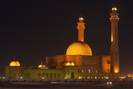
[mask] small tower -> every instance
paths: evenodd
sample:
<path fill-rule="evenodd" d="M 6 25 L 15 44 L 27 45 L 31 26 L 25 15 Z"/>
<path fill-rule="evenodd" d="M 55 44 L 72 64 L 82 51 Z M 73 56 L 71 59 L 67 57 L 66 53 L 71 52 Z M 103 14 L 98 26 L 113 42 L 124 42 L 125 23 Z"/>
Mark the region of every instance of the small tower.
<path fill-rule="evenodd" d="M 80 41 L 84 42 L 84 32 L 85 28 L 84 24 L 85 24 L 83 20 L 85 19 L 82 17 L 80 17 L 79 20 L 80 21 L 76 24 L 78 24 L 77 28 L 78 32 L 78 41 Z"/>
<path fill-rule="evenodd" d="M 110 16 L 111 26 L 111 46 L 110 50 L 111 62 L 111 71 L 113 74 L 113 78 L 118 78 L 119 76 L 119 53 L 118 38 L 118 23 L 119 19 L 118 15 L 120 14 L 117 13 L 117 9 L 118 8 L 114 7 L 113 6 L 112 11 L 110 14 L 111 18 Z"/>

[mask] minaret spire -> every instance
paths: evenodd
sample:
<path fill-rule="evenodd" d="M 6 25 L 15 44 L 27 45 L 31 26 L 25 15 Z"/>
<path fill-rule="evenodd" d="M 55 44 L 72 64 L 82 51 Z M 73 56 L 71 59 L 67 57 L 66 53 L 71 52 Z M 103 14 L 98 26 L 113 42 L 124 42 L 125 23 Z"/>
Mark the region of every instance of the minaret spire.
<path fill-rule="evenodd" d="M 84 32 L 85 28 L 84 24 L 85 24 L 83 20 L 85 19 L 82 17 L 80 17 L 79 20 L 80 21 L 76 24 L 78 24 L 77 28 L 78 32 L 78 41 L 80 41 L 84 42 Z"/>
<path fill-rule="evenodd" d="M 111 46 L 110 50 L 111 60 L 111 70 L 113 74 L 114 72 L 114 77 L 118 76 L 119 72 L 119 53 L 118 38 L 118 23 L 119 19 L 118 15 L 120 14 L 117 13 L 117 9 L 114 5 L 114 7 L 112 7 L 112 12 L 110 14 L 111 18 L 110 16 L 111 26 Z"/>

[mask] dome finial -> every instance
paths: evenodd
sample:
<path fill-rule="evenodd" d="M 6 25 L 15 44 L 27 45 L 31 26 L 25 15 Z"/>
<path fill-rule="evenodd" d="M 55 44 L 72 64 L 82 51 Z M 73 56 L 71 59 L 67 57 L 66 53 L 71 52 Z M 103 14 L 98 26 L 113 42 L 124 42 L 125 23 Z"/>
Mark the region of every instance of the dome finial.
<path fill-rule="evenodd" d="M 79 21 L 83 21 L 85 19 L 82 17 L 82 13 L 79 18 Z"/>
<path fill-rule="evenodd" d="M 112 12 L 117 12 L 117 9 L 115 5 L 112 7 Z"/>

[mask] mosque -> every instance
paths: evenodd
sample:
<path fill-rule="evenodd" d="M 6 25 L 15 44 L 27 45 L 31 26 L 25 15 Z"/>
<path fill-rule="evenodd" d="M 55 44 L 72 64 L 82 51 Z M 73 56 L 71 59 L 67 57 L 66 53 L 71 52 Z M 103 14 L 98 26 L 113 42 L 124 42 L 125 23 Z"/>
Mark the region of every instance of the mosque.
<path fill-rule="evenodd" d="M 111 30 L 111 38 L 110 55 L 105 55 L 95 56 L 92 54 L 92 50 L 90 46 L 88 44 L 84 42 L 84 35 L 85 25 L 84 18 L 82 17 L 80 17 L 78 22 L 77 23 L 78 37 L 78 41 L 74 42 L 68 46 L 67 51 L 66 49 L 66 54 L 64 55 L 46 56 L 45 63 L 44 65 L 41 61 L 41 63 L 37 68 L 31 67 L 26 67 L 20 66 L 20 63 L 15 58 L 13 62 L 12 60 L 9 65 L 5 67 L 5 78 L 51 78 L 63 78 L 67 79 L 76 78 L 80 79 L 84 78 L 91 79 L 101 79 L 118 78 L 119 76 L 119 55 L 118 36 L 118 23 L 119 19 L 116 7 L 112 7 L 112 11 L 110 14 Z"/>

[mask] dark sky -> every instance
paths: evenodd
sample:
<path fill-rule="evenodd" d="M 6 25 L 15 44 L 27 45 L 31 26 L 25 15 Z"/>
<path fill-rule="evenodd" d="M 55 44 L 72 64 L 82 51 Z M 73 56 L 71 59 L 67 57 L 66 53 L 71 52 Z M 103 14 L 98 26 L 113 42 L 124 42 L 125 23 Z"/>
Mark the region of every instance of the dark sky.
<path fill-rule="evenodd" d="M 92 50 L 94 55 L 110 55 L 110 21 L 109 21 L 111 9 L 114 5 L 118 8 L 119 18 L 120 18 L 119 25 L 119 37 L 120 59 L 120 66 L 122 75 L 128 73 L 133 73 L 132 68 L 133 70 L 133 35 L 132 37 L 133 31 L 133 0 L 8 0 L 3 0 L 0 4 L 0 66 L 8 65 L 13 59 L 15 55 L 16 57 L 22 65 L 35 65 L 37 66 L 40 62 L 45 60 L 45 56 L 49 55 L 64 54 L 67 48 L 72 42 L 77 41 L 77 28 L 76 30 L 78 19 L 82 13 L 82 15 L 84 18 L 86 28 L 85 31 L 85 42 L 88 43 Z"/>

